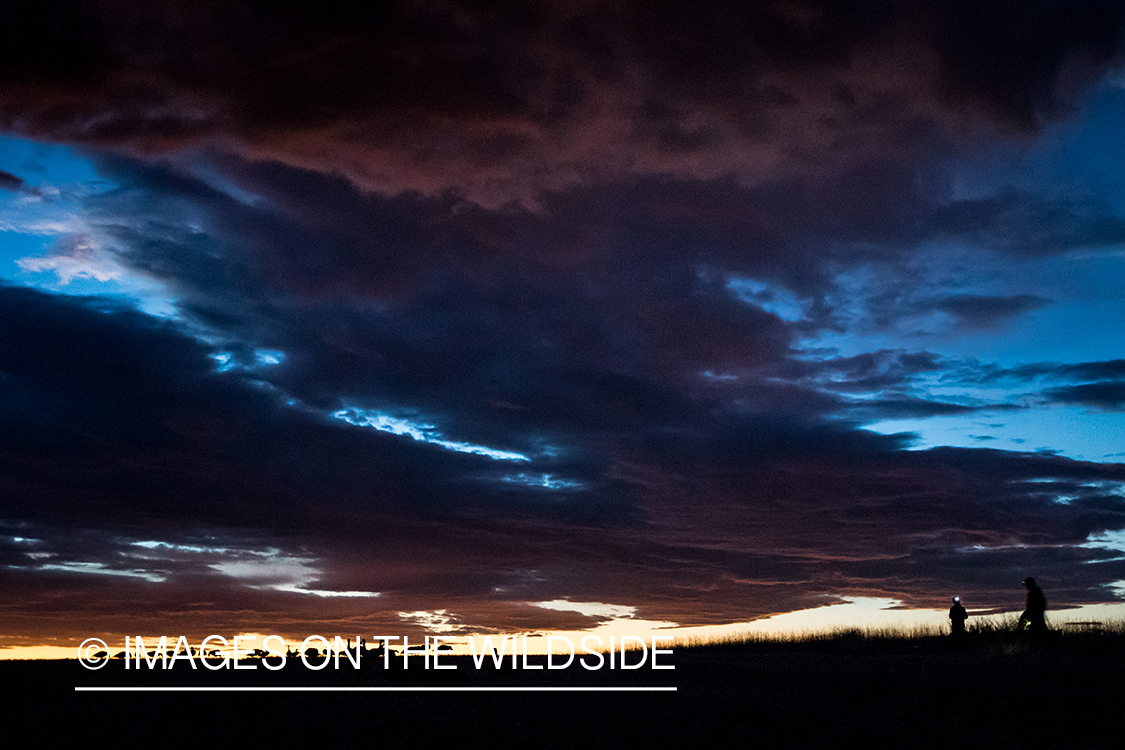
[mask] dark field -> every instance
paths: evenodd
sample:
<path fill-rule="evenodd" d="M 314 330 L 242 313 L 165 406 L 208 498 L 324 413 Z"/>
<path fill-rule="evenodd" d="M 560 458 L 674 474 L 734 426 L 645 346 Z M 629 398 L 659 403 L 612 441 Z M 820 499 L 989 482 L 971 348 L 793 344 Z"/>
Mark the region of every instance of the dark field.
<path fill-rule="evenodd" d="M 402 746 L 486 742 L 491 746 L 582 747 L 626 744 L 665 747 L 736 746 L 753 748 L 866 747 L 1054 747 L 1121 748 L 1125 739 L 1121 718 L 1125 649 L 1121 635 L 1056 637 L 1041 645 L 1010 638 L 972 639 L 957 649 L 941 638 L 873 640 L 841 637 L 826 641 L 716 645 L 677 649 L 671 659 L 675 670 L 525 672 L 521 670 L 475 669 L 470 659 L 452 658 L 457 670 L 381 669 L 309 671 L 297 664 L 279 672 L 190 670 L 182 661 L 173 671 L 124 671 L 120 662 L 90 673 L 74 662 L 0 662 L 9 707 L 31 726 L 56 728 L 61 716 L 90 735 L 107 734 L 125 746 L 165 739 L 186 745 L 213 744 L 219 738 L 258 745 L 272 737 L 292 737 L 304 742 Z M 473 687 L 582 686 L 676 686 L 672 693 L 417 692 L 163 693 L 75 693 L 79 685 L 275 686 L 448 686 Z"/>

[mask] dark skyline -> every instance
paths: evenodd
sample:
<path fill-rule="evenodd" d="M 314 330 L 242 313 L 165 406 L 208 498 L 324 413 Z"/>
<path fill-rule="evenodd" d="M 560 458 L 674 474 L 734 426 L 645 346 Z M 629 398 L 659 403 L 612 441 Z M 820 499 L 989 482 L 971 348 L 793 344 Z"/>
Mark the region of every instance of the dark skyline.
<path fill-rule="evenodd" d="M 0 414 L 1 646 L 65 645 L 94 633 L 442 633 L 458 635 L 589 628 L 620 618 L 693 626 L 737 623 L 857 598 L 891 599 L 905 609 L 943 609 L 953 593 L 981 611 L 1019 608 L 1022 578 L 1036 576 L 1053 607 L 1119 602 L 1125 586 L 1125 138 L 1125 10 L 1119 2 L 778 2 L 744 4 L 404 2 L 362 6 L 211 2 L 141 8 L 114 2 L 43 2 L 0 9 Z"/>

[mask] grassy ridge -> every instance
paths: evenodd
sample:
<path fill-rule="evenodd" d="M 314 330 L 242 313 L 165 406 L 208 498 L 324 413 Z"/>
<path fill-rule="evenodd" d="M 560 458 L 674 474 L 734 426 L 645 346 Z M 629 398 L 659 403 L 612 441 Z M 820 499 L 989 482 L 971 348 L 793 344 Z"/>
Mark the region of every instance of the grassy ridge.
<path fill-rule="evenodd" d="M 263 732 L 282 730 L 286 744 L 309 747 L 368 745 L 375 739 L 384 746 L 464 746 L 468 737 L 478 744 L 533 747 L 766 748 L 773 750 L 849 747 L 958 748 L 1121 748 L 1120 680 L 1125 671 L 1125 622 L 1107 623 L 1097 632 L 1055 624 L 1054 635 L 1035 641 L 1014 630 L 1015 617 L 979 617 L 959 642 L 937 628 L 850 628 L 827 632 L 755 633 L 675 643 L 674 670 L 568 670 L 474 669 L 469 657 L 453 657 L 459 670 L 383 669 L 312 671 L 297 667 L 275 672 L 124 670 L 120 663 L 92 673 L 74 662 L 0 662 L 0 682 L 13 686 L 6 709 L 33 727 L 80 726 L 85 731 L 106 731 L 116 746 L 150 746 L 153 737 L 176 737 L 195 747 L 212 745 L 218 732 L 233 745 L 263 745 Z M 674 686 L 677 692 L 541 693 L 398 692 L 170 693 L 74 693 L 78 685 L 229 687 L 264 685 L 287 688 L 440 686 L 480 688 Z"/>
<path fill-rule="evenodd" d="M 812 631 L 792 631 L 777 633 L 746 632 L 716 637 L 694 637 L 677 639 L 672 647 L 678 649 L 721 651 L 728 650 L 780 653 L 785 652 L 942 652 L 952 650 L 973 650 L 1012 653 L 1041 646 L 1075 652 L 1104 651 L 1125 652 L 1125 618 L 1095 624 L 1049 623 L 1050 633 L 1040 642 L 1018 629 L 1018 615 L 1010 614 L 970 618 L 964 637 L 954 639 L 948 629 L 931 625 L 899 626 L 861 626 Z"/>

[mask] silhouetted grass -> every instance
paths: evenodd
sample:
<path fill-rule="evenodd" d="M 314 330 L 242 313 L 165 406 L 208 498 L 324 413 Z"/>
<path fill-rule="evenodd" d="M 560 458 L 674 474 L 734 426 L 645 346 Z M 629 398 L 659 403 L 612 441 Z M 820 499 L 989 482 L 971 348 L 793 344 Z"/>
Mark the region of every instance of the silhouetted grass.
<path fill-rule="evenodd" d="M 899 625 L 846 627 L 827 630 L 798 630 L 775 633 L 747 632 L 715 637 L 679 638 L 672 646 L 677 649 L 771 653 L 934 653 L 954 651 L 967 651 L 1013 654 L 1039 647 L 1075 654 L 1116 652 L 1125 654 L 1125 619 L 1092 624 L 1073 625 L 1060 620 L 1051 624 L 1048 636 L 1038 641 L 1018 629 L 1018 614 L 971 617 L 964 636 L 954 639 L 947 628 L 930 625 L 903 626 Z"/>

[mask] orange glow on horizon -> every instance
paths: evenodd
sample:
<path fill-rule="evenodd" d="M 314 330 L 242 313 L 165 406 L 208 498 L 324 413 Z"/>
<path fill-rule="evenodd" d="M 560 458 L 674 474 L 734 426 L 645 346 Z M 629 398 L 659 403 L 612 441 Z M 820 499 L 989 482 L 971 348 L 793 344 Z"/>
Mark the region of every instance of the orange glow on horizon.
<path fill-rule="evenodd" d="M 492 634 L 493 643 L 498 646 L 506 636 L 518 638 L 518 652 L 523 653 L 525 636 L 528 655 L 545 655 L 548 635 L 569 639 L 580 652 L 582 638 L 594 636 L 602 639 L 602 645 L 592 642 L 600 650 L 608 650 L 611 636 L 619 640 L 624 635 L 640 638 L 651 645 L 653 636 L 658 637 L 658 648 L 672 648 L 693 641 L 718 640 L 746 635 L 793 637 L 849 628 L 884 628 L 909 630 L 916 627 L 944 629 L 948 627 L 947 611 L 934 609 L 890 609 L 894 600 L 856 598 L 845 603 L 786 613 L 750 622 L 705 626 L 677 627 L 670 623 L 627 618 L 615 619 L 595 629 L 580 631 L 539 631 L 528 633 Z M 1082 606 L 1048 613 L 1049 622 L 1061 627 L 1064 623 L 1097 621 L 1108 625 L 1125 620 L 1125 602 Z M 0 646 L 0 660 L 51 660 L 76 658 L 81 638 L 72 638 L 72 645 Z M 442 636 L 458 656 L 473 653 L 466 636 L 451 637 L 436 631 L 429 636 Z M 336 634 L 355 647 L 357 637 L 366 638 L 369 649 L 379 646 L 372 634 L 351 634 L 321 633 L 333 647 Z M 240 652 L 261 648 L 262 633 L 238 633 Z M 104 636 L 110 655 L 123 651 L 126 636 Z M 303 637 L 283 637 L 283 648 L 300 649 Z M 148 653 L 156 649 L 160 636 L 142 635 Z M 176 636 L 169 632 L 166 645 L 170 655 L 176 644 Z M 410 637 L 411 649 L 420 647 L 424 636 Z M 471 636 L 480 654 L 485 636 Z M 202 640 L 188 637 L 188 645 L 198 649 Z M 401 649 L 402 637 L 390 643 L 392 650 Z M 308 644 L 322 650 L 324 642 L 316 641 Z M 970 607 L 970 616 L 981 616 Z M 134 634 L 130 634 L 131 653 Z M 675 640 L 661 640 L 670 635 Z M 230 642 L 234 636 L 223 636 Z"/>

